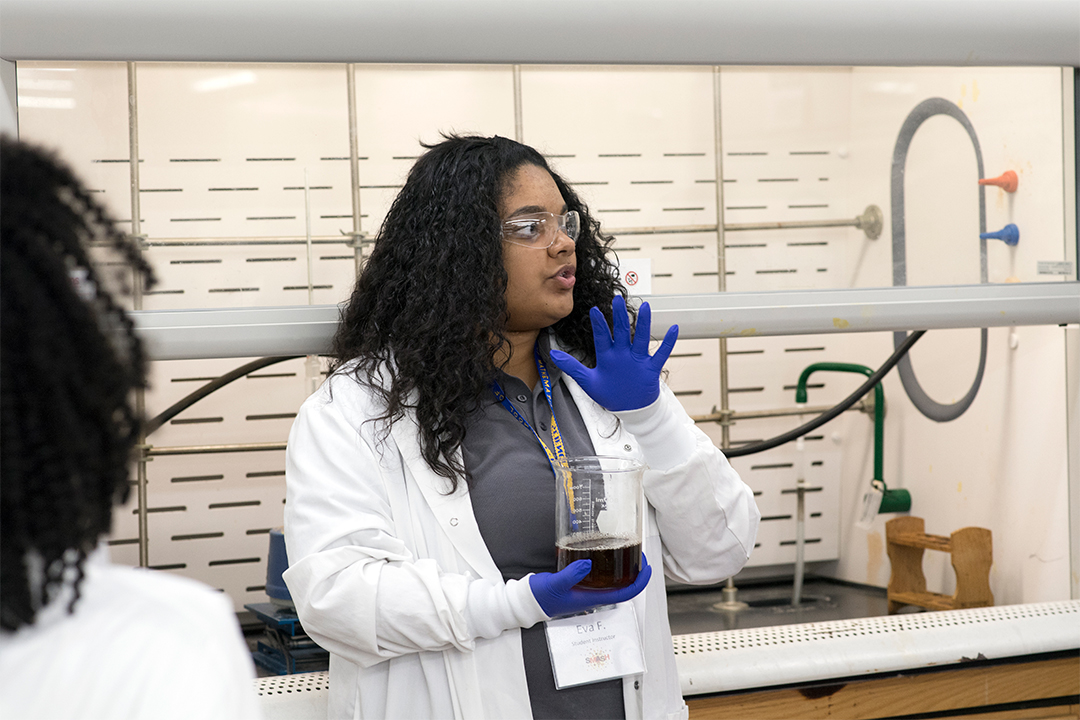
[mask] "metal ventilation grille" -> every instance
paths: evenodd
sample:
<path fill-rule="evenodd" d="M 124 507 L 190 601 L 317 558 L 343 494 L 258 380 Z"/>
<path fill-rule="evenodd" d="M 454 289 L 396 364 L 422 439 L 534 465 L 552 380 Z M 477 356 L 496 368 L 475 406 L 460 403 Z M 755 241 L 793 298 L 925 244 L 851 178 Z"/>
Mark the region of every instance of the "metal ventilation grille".
<path fill-rule="evenodd" d="M 1057 602 L 1051 603 L 968 609 L 942 612 L 931 612 L 793 625 L 681 635 L 673 638 L 674 654 L 708 653 L 755 647 L 794 644 L 863 636 L 1012 621 L 1027 618 L 1055 616 L 1069 616 L 1080 619 L 1080 602 Z"/>
<path fill-rule="evenodd" d="M 892 672 L 959 663 L 975 659 L 992 659 L 1080 648 L 1080 600 L 945 611 L 675 636 L 673 642 L 683 695 L 691 695 Z"/>
<path fill-rule="evenodd" d="M 261 678 L 255 681 L 255 689 L 258 696 L 267 696 L 312 693 L 326 693 L 329 689 L 329 671 L 314 672 Z"/>

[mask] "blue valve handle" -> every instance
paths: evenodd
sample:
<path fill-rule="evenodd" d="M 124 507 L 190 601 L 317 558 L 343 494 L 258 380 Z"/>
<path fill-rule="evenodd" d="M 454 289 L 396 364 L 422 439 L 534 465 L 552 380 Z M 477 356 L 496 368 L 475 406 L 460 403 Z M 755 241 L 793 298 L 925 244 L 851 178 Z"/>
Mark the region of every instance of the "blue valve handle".
<path fill-rule="evenodd" d="M 1004 226 L 1001 230 L 994 232 L 988 232 L 979 234 L 981 239 L 998 239 L 1003 241 L 1009 246 L 1016 246 L 1020 238 L 1020 234 L 1017 225 L 1011 223 Z"/>
<path fill-rule="evenodd" d="M 609 329 L 601 311 L 594 306 L 590 311 L 596 357 L 596 368 L 588 368 L 567 353 L 553 349 L 550 353 L 551 360 L 564 372 L 571 376 L 591 398 L 607 410 L 615 412 L 640 409 L 649 406 L 658 398 L 660 389 L 659 380 L 662 368 L 670 355 L 678 336 L 678 325 L 672 325 L 655 354 L 649 355 L 651 310 L 647 301 L 639 308 L 636 326 L 632 341 L 630 324 L 624 298 L 616 295 L 612 303 L 614 337 Z"/>
<path fill-rule="evenodd" d="M 536 573 L 529 577 L 531 591 L 544 612 L 550 617 L 555 617 L 578 613 L 598 606 L 620 603 L 631 599 L 640 593 L 647 585 L 651 576 L 652 570 L 643 552 L 642 557 L 642 568 L 633 584 L 616 590 L 593 590 L 574 587 L 590 573 L 592 564 L 592 560 L 579 560 L 572 563 L 562 570 L 555 573 Z"/>

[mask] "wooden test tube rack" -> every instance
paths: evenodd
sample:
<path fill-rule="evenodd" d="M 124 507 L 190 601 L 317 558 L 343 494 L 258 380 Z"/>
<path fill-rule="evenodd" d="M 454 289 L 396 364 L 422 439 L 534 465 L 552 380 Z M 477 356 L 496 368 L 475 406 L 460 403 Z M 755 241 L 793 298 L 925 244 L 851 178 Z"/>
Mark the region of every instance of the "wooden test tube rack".
<path fill-rule="evenodd" d="M 989 586 L 989 571 L 992 564 L 992 533 L 988 528 L 966 527 L 954 532 L 948 537 L 924 533 L 923 518 L 905 516 L 892 519 L 886 523 L 887 553 L 891 563 L 891 575 L 887 592 L 889 614 L 896 613 L 903 605 L 913 605 L 933 610 L 941 610 L 993 606 L 993 596 Z M 922 566 L 923 552 L 927 549 L 950 553 L 952 566 L 956 575 L 956 592 L 951 596 L 927 591 Z"/>

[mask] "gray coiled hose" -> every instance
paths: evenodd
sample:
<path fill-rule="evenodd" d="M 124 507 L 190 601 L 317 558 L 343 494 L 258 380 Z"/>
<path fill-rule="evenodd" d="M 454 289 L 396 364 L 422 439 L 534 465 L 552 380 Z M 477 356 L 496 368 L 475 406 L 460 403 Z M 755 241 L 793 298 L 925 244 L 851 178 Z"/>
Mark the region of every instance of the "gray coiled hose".
<path fill-rule="evenodd" d="M 958 121 L 969 134 L 976 156 L 979 179 L 985 176 L 981 150 L 974 128 L 965 114 L 956 104 L 941 98 L 932 98 L 924 101 L 914 108 L 903 124 L 894 149 L 891 176 L 893 286 L 906 286 L 906 247 L 904 179 L 907 154 L 914 135 L 923 122 L 936 115 L 947 115 Z M 930 398 L 916 378 L 909 356 L 902 356 L 897 368 L 903 387 L 916 408 L 927 417 L 938 422 L 947 422 L 960 417 L 972 403 L 978 391 L 984 374 L 987 352 L 988 331 L 985 327 L 981 331 L 981 346 L 979 363 L 975 380 L 967 393 L 957 402 L 950 404 L 939 403 Z M 980 239 L 980 281 L 985 284 L 988 276 L 986 239 Z M 980 234 L 986 232 L 985 188 L 979 185 Z M 894 332 L 894 347 L 899 348 L 907 337 L 906 331 Z"/>

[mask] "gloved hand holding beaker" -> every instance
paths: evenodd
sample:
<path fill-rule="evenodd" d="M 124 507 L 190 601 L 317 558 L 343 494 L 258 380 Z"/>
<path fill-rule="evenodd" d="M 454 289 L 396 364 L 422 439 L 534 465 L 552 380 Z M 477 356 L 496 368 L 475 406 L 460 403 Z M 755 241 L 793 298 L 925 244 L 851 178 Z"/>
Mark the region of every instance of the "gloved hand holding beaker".
<path fill-rule="evenodd" d="M 640 593 L 647 586 L 652 570 L 642 553 L 642 568 L 632 585 L 614 590 L 589 590 L 574 587 L 590 573 L 592 565 L 592 560 L 577 560 L 557 573 L 536 573 L 529 577 L 530 587 L 540 606 L 549 617 L 554 617 L 578 613 L 602 605 L 616 604 L 631 599 Z"/>

